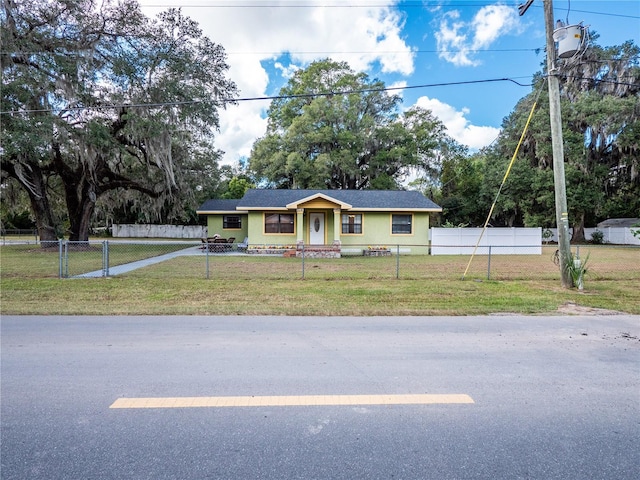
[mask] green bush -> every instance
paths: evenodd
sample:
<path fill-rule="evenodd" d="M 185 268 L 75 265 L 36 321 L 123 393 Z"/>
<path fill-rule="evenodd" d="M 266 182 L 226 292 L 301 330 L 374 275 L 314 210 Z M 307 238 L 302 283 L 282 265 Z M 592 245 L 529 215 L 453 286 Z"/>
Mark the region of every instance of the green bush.
<path fill-rule="evenodd" d="M 603 244 L 604 242 L 604 234 L 602 231 L 596 230 L 591 235 L 591 242 L 594 244 Z"/>

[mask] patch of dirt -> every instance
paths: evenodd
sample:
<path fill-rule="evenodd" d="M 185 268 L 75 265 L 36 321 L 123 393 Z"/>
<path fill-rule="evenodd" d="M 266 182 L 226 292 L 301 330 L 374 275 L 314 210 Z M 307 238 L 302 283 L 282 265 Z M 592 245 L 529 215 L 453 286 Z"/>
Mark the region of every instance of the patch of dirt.
<path fill-rule="evenodd" d="M 558 307 L 558 312 L 563 314 L 572 315 L 620 315 L 624 313 L 622 312 L 611 310 L 592 307 L 582 306 L 576 304 L 572 302 L 568 302 Z"/>

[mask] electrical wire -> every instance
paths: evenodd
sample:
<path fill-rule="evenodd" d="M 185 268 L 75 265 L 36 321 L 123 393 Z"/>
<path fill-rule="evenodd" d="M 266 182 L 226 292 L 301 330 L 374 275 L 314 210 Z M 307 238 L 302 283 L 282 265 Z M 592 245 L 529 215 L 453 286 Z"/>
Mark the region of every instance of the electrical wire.
<path fill-rule="evenodd" d="M 388 3 L 364 3 L 352 4 L 337 2 L 333 4 L 293 3 L 288 2 L 276 4 L 269 1 L 261 3 L 254 0 L 244 4 L 237 2 L 220 2 L 186 3 L 176 2 L 176 0 L 171 0 L 165 3 L 157 3 L 141 4 L 141 8 L 262 8 L 277 9 L 296 8 L 300 9 L 307 8 L 338 8 L 345 9 L 368 8 L 383 8 L 392 6 Z M 495 2 L 480 1 L 476 2 L 458 2 L 430 1 L 426 4 L 424 1 L 410 2 L 405 1 L 393 6 L 397 8 L 418 8 L 422 9 L 426 6 L 431 8 L 438 7 L 461 8 L 473 8 L 489 6 L 494 4 Z M 595 15 L 612 16 L 623 18 L 636 19 L 640 17 L 636 15 L 622 14 L 588 10 L 577 10 L 573 9 L 572 12 Z M 555 7 L 555 10 L 561 11 L 563 8 Z M 535 4 L 533 8 L 542 8 Z M 569 13 L 569 9 L 567 9 L 567 18 Z"/>
<path fill-rule="evenodd" d="M 530 86 L 533 84 L 524 84 L 510 78 L 498 78 L 492 79 L 437 83 L 408 86 L 361 89 L 357 90 L 335 91 L 316 93 L 303 94 L 249 97 L 237 98 L 238 99 L 228 98 L 217 99 L 224 104 L 234 104 L 240 102 L 278 100 L 297 98 L 329 97 L 331 96 L 393 91 L 414 89 L 464 85 L 487 83 L 504 82 L 508 81 L 523 87 Z M 168 106 L 177 106 L 203 103 L 203 100 L 186 100 L 188 101 L 137 104 L 119 104 L 109 105 L 69 107 L 57 109 L 37 109 L 0 111 L 0 115 L 9 115 L 39 113 L 80 111 L 89 110 L 116 109 L 123 108 L 156 108 Z"/>
<path fill-rule="evenodd" d="M 415 54 L 451 53 L 452 54 L 464 52 L 469 53 L 492 53 L 531 52 L 538 53 L 544 50 L 544 45 L 536 48 L 491 49 L 470 49 L 448 50 L 441 49 L 425 50 L 420 49 L 416 50 L 360 50 L 320 51 L 299 51 L 287 50 L 286 52 L 278 51 L 225 51 L 226 55 L 231 57 L 237 55 L 257 55 L 270 57 L 283 54 L 283 53 L 291 56 L 300 55 L 337 55 L 352 54 L 356 55 L 369 54 L 386 55 L 410 53 Z M 0 55 L 45 55 L 49 56 L 56 55 L 63 55 L 66 57 L 76 56 L 83 57 L 85 52 L 70 52 L 64 51 L 57 52 L 45 51 L 0 51 Z"/>
<path fill-rule="evenodd" d="M 475 256 L 480 243 L 485 233 L 499 197 L 509 175 L 527 131 L 535 110 L 540 95 L 542 90 L 542 84 L 538 91 L 529 115 L 519 141 L 504 176 L 493 203 L 488 214 L 484 225 L 468 263 L 462 278 L 463 281 L 467 274 L 471 264 Z"/>
<path fill-rule="evenodd" d="M 317 93 L 286 95 L 265 96 L 217 99 L 222 104 L 235 104 L 241 102 L 281 100 L 295 98 L 329 97 L 331 96 L 404 90 L 427 88 L 501 82 L 511 82 L 522 87 L 533 86 L 533 83 L 522 83 L 510 78 L 503 78 L 427 84 L 404 86 L 341 91 L 334 91 Z M 176 102 L 148 103 L 132 104 L 108 104 L 110 105 L 68 107 L 56 109 L 33 109 L 0 111 L 0 115 L 10 115 L 40 113 L 82 111 L 93 111 L 107 109 L 132 108 L 159 108 L 169 106 L 178 106 L 205 103 L 201 100 L 187 100 Z M 608 80 L 598 80 L 597 83 L 606 83 L 640 88 L 640 84 Z M 594 80 L 591 78 L 575 77 L 571 76 L 574 80 Z"/>

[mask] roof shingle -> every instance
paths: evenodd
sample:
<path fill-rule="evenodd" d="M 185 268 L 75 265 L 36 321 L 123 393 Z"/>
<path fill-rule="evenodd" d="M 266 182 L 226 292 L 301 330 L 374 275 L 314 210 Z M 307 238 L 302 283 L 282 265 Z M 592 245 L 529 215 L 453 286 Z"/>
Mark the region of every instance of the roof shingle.
<path fill-rule="evenodd" d="M 212 212 L 219 211 L 224 212 L 235 211 L 240 200 L 241 199 L 209 199 L 200 206 L 197 211 L 198 213 L 203 212 Z"/>
<path fill-rule="evenodd" d="M 266 209 L 273 208 L 282 208 L 287 205 L 318 194 L 352 205 L 353 209 L 378 209 L 382 210 L 393 209 L 442 211 L 440 207 L 421 193 L 416 191 L 376 190 L 286 190 L 252 189 L 247 191 L 243 198 L 239 200 L 208 200 L 197 210 L 202 211 L 228 211 L 237 208 L 241 210 L 262 208 Z M 236 202 L 232 209 L 232 202 Z"/>

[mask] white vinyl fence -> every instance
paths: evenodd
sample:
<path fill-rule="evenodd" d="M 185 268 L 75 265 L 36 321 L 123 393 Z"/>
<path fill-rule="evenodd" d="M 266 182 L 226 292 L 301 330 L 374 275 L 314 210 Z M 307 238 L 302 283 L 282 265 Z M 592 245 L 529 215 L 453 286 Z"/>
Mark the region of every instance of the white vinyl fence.
<path fill-rule="evenodd" d="M 112 224 L 112 236 L 115 238 L 161 238 L 184 239 L 198 239 L 207 237 L 207 227 L 201 226 L 167 225 L 131 224 Z"/>
<path fill-rule="evenodd" d="M 517 254 L 538 255 L 542 254 L 542 228 L 487 228 L 480 241 L 476 253 L 480 255 L 512 255 Z M 431 255 L 472 255 L 482 232 L 482 228 L 431 228 Z"/>
<path fill-rule="evenodd" d="M 640 227 L 635 227 L 631 228 L 627 227 L 604 227 L 600 228 L 585 228 L 585 240 L 590 241 L 592 240 L 592 234 L 597 231 L 602 232 L 603 236 L 603 243 L 621 245 L 640 245 L 640 238 L 633 235 L 634 230 L 640 229 Z M 544 242 L 557 242 L 557 228 L 544 229 L 551 231 L 551 236 L 547 238 L 544 238 Z M 569 234 L 572 235 L 572 230 L 569 228 Z"/>

